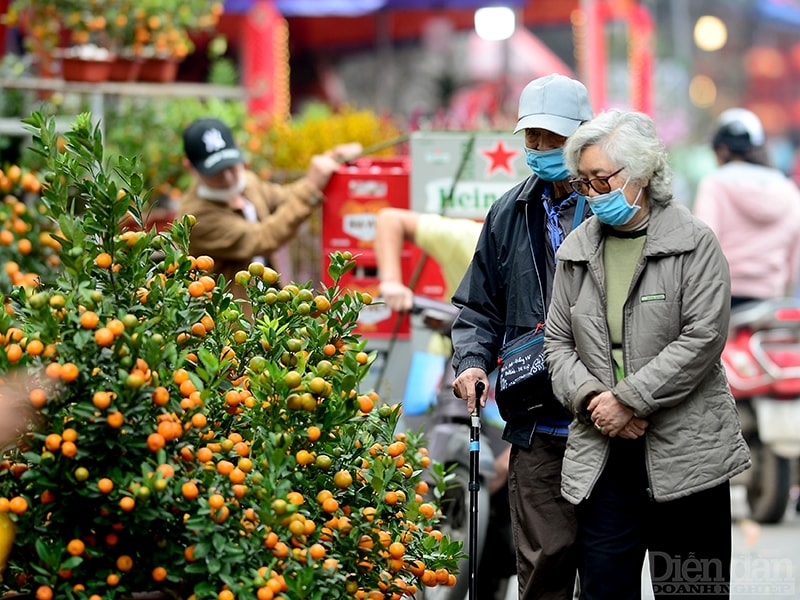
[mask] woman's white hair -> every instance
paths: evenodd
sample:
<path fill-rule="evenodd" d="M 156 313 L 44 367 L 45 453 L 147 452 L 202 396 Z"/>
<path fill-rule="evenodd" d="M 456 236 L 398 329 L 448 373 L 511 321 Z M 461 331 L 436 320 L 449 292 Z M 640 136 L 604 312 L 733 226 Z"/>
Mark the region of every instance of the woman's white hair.
<path fill-rule="evenodd" d="M 597 145 L 617 168 L 622 167 L 634 183 L 647 188 L 649 202 L 660 205 L 666 205 L 673 199 L 672 170 L 669 164 L 667 151 L 657 132 L 654 122 L 648 115 L 639 112 L 611 109 L 601 113 L 578 127 L 565 143 L 563 153 L 565 164 L 573 176 L 577 176 L 580 157 L 586 147 Z"/>

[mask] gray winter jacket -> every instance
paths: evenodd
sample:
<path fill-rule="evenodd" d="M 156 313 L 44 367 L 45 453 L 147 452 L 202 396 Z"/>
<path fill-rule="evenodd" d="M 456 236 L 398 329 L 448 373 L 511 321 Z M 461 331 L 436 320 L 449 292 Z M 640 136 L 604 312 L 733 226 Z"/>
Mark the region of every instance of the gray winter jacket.
<path fill-rule="evenodd" d="M 610 388 L 621 402 L 651 423 L 645 434 L 646 462 L 652 496 L 657 501 L 673 500 L 718 485 L 750 466 L 749 451 L 741 433 L 737 410 L 719 357 L 726 340 L 730 311 L 729 268 L 712 231 L 684 207 L 673 203 L 665 207 L 652 206 L 643 256 L 636 266 L 623 317 L 623 345 L 626 377 L 616 384 L 613 371 L 604 278 L 602 225 L 596 218 L 589 219 L 566 239 L 557 253 L 558 263 L 552 301 L 546 324 L 545 353 L 556 396 L 573 414 L 562 473 L 562 495 L 574 504 L 588 497 L 605 464 L 609 451 L 609 438 L 594 430 L 585 407 L 590 396 Z"/>

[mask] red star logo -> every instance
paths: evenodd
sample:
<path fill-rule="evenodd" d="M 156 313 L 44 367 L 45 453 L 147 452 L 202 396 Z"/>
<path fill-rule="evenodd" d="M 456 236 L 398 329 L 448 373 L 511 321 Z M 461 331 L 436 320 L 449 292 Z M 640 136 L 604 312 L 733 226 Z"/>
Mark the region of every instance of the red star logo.
<path fill-rule="evenodd" d="M 518 151 L 506 149 L 502 140 L 499 140 L 493 150 L 482 150 L 482 152 L 491 162 L 489 167 L 488 174 L 491 174 L 499 169 L 504 169 L 508 174 L 513 175 L 513 171 L 510 162 L 513 157 L 517 155 Z"/>

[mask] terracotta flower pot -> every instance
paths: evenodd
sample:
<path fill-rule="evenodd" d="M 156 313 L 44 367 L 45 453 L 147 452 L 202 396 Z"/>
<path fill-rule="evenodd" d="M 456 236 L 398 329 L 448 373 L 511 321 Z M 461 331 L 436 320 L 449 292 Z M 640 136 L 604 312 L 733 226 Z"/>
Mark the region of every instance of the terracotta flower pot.
<path fill-rule="evenodd" d="M 138 79 L 142 64 L 142 60 L 138 58 L 132 58 L 119 56 L 112 62 L 109 77 L 109 81 L 135 81 Z"/>
<path fill-rule="evenodd" d="M 63 79 L 68 81 L 97 82 L 107 81 L 110 75 L 112 62 L 111 60 L 95 59 L 87 59 L 75 57 L 63 57 L 61 62 Z"/>
<path fill-rule="evenodd" d="M 173 58 L 145 58 L 142 63 L 139 74 L 139 81 L 158 82 L 170 82 L 176 79 L 179 61 Z"/>

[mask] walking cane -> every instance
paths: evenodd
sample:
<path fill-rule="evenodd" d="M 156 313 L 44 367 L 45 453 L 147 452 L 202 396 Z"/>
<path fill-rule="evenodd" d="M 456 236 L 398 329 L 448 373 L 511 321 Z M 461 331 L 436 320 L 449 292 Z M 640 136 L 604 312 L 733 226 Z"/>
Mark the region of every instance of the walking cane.
<path fill-rule="evenodd" d="M 469 477 L 470 505 L 469 571 L 469 600 L 477 600 L 478 532 L 478 505 L 480 486 L 479 459 L 480 445 L 480 413 L 481 407 L 480 400 L 485 388 L 483 381 L 478 381 L 475 386 L 476 398 L 470 421 L 470 470 Z"/>

